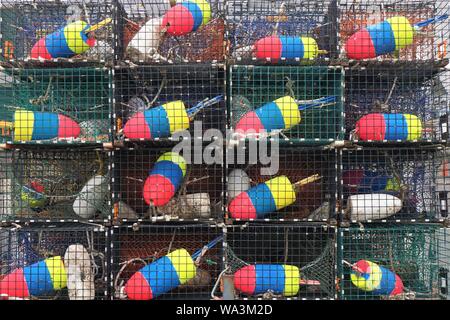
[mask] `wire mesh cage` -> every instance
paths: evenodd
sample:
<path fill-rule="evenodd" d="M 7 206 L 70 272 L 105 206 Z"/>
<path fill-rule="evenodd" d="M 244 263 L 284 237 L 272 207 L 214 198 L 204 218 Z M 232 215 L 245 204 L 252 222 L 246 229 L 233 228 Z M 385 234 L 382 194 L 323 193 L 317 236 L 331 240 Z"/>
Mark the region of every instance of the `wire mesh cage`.
<path fill-rule="evenodd" d="M 196 62 L 216 62 L 224 61 L 225 56 L 224 33 L 225 35 L 224 2 L 217 0 L 195 0 L 175 1 L 153 0 L 130 0 L 123 3 L 119 11 L 119 56 L 136 63 L 173 63 Z"/>
<path fill-rule="evenodd" d="M 448 137 L 448 90 L 449 74 L 441 68 L 435 69 L 430 63 L 430 67 L 426 69 L 416 66 L 395 65 L 379 67 L 349 68 L 345 70 L 346 78 L 345 98 L 346 126 L 346 137 L 351 140 L 361 142 L 445 142 Z"/>
<path fill-rule="evenodd" d="M 230 57 L 234 63 L 269 63 L 273 64 L 284 63 L 299 63 L 299 61 L 310 63 L 314 60 L 322 62 L 331 57 L 335 57 L 337 52 L 337 10 L 336 1 L 314 1 L 310 0 L 304 1 L 297 0 L 277 1 L 264 0 L 252 1 L 230 0 L 227 4 L 227 38 L 230 48 Z"/>
<path fill-rule="evenodd" d="M 105 68 L 60 68 L 38 69 L 3 69 L 0 75 L 0 93 L 3 97 L 0 108 L 1 130 L 1 139 L 3 143 L 52 144 L 94 144 L 111 141 L 112 88 L 110 71 Z"/>
<path fill-rule="evenodd" d="M 225 253 L 225 269 L 222 275 L 223 286 L 223 297 L 238 299 L 327 299 L 334 299 L 336 294 L 335 288 L 336 250 L 336 230 L 325 225 L 313 224 L 292 225 L 280 224 L 248 224 L 227 226 Z M 219 292 L 215 289 L 215 295 L 220 296 Z M 228 282 L 233 284 L 227 287 Z"/>
<path fill-rule="evenodd" d="M 125 226 L 113 228 L 113 246 L 112 257 L 113 261 L 114 295 L 115 299 L 141 300 L 164 299 L 204 300 L 210 298 L 210 293 L 216 279 L 223 267 L 223 254 L 222 250 L 223 234 L 222 229 L 215 226 L 203 224 L 181 225 L 143 225 Z"/>
<path fill-rule="evenodd" d="M 358 2 L 351 0 L 338 0 L 339 14 L 339 43 L 341 57 L 355 60 L 372 59 L 391 61 L 398 59 L 404 61 L 419 61 L 438 60 L 448 58 L 447 51 L 449 32 L 449 22 L 447 18 L 448 4 L 444 1 L 427 1 L 411 0 L 405 1 L 381 0 Z"/>
<path fill-rule="evenodd" d="M 0 299 L 29 300 L 95 300 L 106 299 L 107 285 L 107 269 L 106 265 L 107 251 L 107 230 L 100 226 L 66 223 L 62 224 L 32 224 L 28 226 L 12 226 L 0 228 Z"/>
<path fill-rule="evenodd" d="M 204 133 L 209 129 L 225 131 L 225 114 L 226 110 L 224 102 L 225 86 L 225 72 L 223 67 L 204 64 L 197 65 L 155 66 L 142 66 L 134 68 L 120 68 L 115 71 L 115 79 L 117 94 L 115 111 L 117 118 L 118 139 L 150 141 L 178 140 L 182 137 L 202 138 Z"/>
<path fill-rule="evenodd" d="M 300 67 L 242 66 L 234 66 L 229 69 L 230 76 L 229 94 L 230 124 L 239 138 L 243 137 L 252 139 L 256 138 L 273 137 L 278 134 L 283 137 L 282 141 L 299 142 L 307 144 L 329 143 L 343 138 L 343 107 L 342 103 L 343 85 L 343 70 L 339 67 L 328 67 L 324 66 L 310 67 Z"/>
<path fill-rule="evenodd" d="M 114 60 L 115 35 L 114 22 L 115 10 L 114 1 L 85 0 L 55 1 L 46 0 L 30 1 L 3 0 L 0 9 L 0 27 L 2 56 L 1 60 L 8 62 L 31 65 L 41 64 L 87 62 L 102 63 Z"/>
<path fill-rule="evenodd" d="M 337 155 L 335 150 L 323 150 L 319 148 L 303 148 L 299 149 L 294 147 L 272 148 L 265 153 L 262 147 L 258 148 L 250 144 L 244 151 L 236 150 L 233 156 L 229 150 L 228 159 L 226 185 L 226 201 L 227 207 L 226 216 L 231 219 L 242 220 L 291 221 L 336 221 L 337 169 L 336 170 Z"/>
<path fill-rule="evenodd" d="M 449 261 L 448 230 L 440 225 L 428 224 L 407 224 L 409 225 L 381 226 L 374 225 L 363 229 L 357 228 L 341 229 L 340 236 L 342 257 L 338 261 L 340 276 L 340 298 L 355 300 L 411 300 L 448 299 L 448 279 Z"/>
<path fill-rule="evenodd" d="M 445 156 L 442 160 L 440 164 L 437 168 L 436 181 L 436 188 L 435 190 L 439 198 L 439 202 L 440 216 L 447 220 L 450 209 L 450 179 L 449 162 L 448 158 L 450 150 L 447 147 L 445 150 Z"/>
<path fill-rule="evenodd" d="M 445 153 L 442 147 L 434 148 L 415 148 L 400 147 L 396 148 L 362 148 L 355 150 L 344 149 L 342 157 L 342 191 L 343 221 L 363 222 L 380 220 L 389 221 L 441 221 L 448 218 L 446 207 L 442 208 L 438 194 L 439 187 L 444 181 L 440 180 L 440 168 L 445 158 Z"/>
<path fill-rule="evenodd" d="M 107 152 L 78 149 L 74 150 L 49 150 L 35 149 L 19 150 L 1 152 L 1 193 L 0 220 L 7 221 L 17 221 L 40 220 L 50 221 L 63 220 L 104 220 L 110 217 L 112 211 L 110 190 L 109 157 Z"/>
<path fill-rule="evenodd" d="M 189 221 L 198 220 L 207 221 L 219 219 L 223 219 L 223 170 L 220 163 L 207 164 L 202 158 L 198 159 L 194 154 L 187 154 L 186 149 L 179 153 L 167 147 L 156 147 L 152 148 L 126 149 L 114 151 L 114 219 L 117 221 L 141 219 L 147 221 Z"/>

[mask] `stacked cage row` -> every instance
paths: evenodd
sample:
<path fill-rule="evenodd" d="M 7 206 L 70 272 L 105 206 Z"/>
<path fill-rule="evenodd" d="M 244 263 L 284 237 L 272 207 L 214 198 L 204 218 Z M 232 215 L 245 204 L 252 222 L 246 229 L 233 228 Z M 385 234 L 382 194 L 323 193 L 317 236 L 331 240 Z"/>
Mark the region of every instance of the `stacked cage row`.
<path fill-rule="evenodd" d="M 221 62 L 229 60 L 233 63 L 290 63 L 307 62 L 327 63 L 337 60 L 375 60 L 389 62 L 397 60 L 424 63 L 431 61 L 442 61 L 447 58 L 448 28 L 445 2 L 433 1 L 425 3 L 415 0 L 401 2 L 381 0 L 357 3 L 349 0 L 328 1 L 324 2 L 291 0 L 281 1 L 204 0 L 168 1 L 163 0 L 129 1 L 114 0 L 104 1 L 95 0 L 83 1 L 73 0 L 63 3 L 56 3 L 45 1 L 18 1 L 2 1 L 1 18 L 1 35 L 2 61 L 17 64 L 85 63 L 100 64 L 128 61 L 141 64 L 199 62 Z"/>
<path fill-rule="evenodd" d="M 448 229 L 436 224 L 394 225 L 373 225 L 364 227 L 336 228 L 318 224 L 239 224 L 224 226 L 205 224 L 148 224 L 107 227 L 66 223 L 22 225 L 0 228 L 1 279 L 0 284 L 3 299 L 88 300 L 112 299 L 117 300 L 155 300 L 167 299 L 222 300 L 245 299 L 280 300 L 340 299 L 383 300 L 448 299 L 448 280 L 449 262 Z M 82 270 L 82 278 L 77 270 Z"/>

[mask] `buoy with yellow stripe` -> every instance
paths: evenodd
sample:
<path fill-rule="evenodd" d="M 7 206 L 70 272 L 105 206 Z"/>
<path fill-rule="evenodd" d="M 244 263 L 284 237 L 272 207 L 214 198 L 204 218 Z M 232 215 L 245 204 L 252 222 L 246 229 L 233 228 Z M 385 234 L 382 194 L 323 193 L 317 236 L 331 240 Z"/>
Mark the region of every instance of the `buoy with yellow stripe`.
<path fill-rule="evenodd" d="M 357 32 L 348 39 L 345 44 L 345 50 L 348 58 L 357 60 L 374 58 L 381 55 L 392 53 L 413 44 L 415 32 L 428 25 L 442 21 L 448 18 L 448 15 L 442 15 L 412 25 L 406 17 L 398 16 L 389 18 L 377 24 L 370 25 Z"/>
<path fill-rule="evenodd" d="M 176 288 L 181 285 L 185 284 L 196 276 L 197 270 L 197 265 L 205 252 L 220 243 L 223 238 L 222 236 L 218 236 L 202 248 L 193 253 L 192 257 L 187 250 L 182 248 L 175 250 L 170 253 L 147 265 L 132 275 L 123 288 L 127 298 L 131 300 L 152 300 Z"/>
<path fill-rule="evenodd" d="M 19 110 L 14 113 L 14 118 L 13 122 L 2 122 L 1 127 L 13 128 L 13 137 L 14 141 L 28 141 L 45 140 L 58 138 L 60 139 L 73 138 L 77 138 L 80 134 L 81 129 L 78 123 L 66 116 L 60 114 L 48 112 L 39 112 L 23 110 Z"/>
<path fill-rule="evenodd" d="M 189 129 L 191 120 L 195 117 L 195 115 L 203 109 L 218 103 L 223 100 L 223 96 L 217 96 L 211 99 L 205 99 L 187 110 L 183 101 L 177 101 L 171 102 L 134 114 L 126 123 L 123 129 L 124 136 L 129 139 L 135 139 L 152 140 L 162 138 L 167 138 L 177 132 Z"/>
<path fill-rule="evenodd" d="M 343 262 L 352 268 L 351 279 L 352 284 L 362 291 L 370 292 L 375 295 L 392 296 L 398 295 L 404 293 L 404 286 L 400 277 L 390 270 L 373 262 L 366 260 L 358 260 L 355 264 L 351 264 L 345 261 Z"/>
<path fill-rule="evenodd" d="M 95 45 L 95 38 L 89 36 L 89 33 L 93 32 L 109 24 L 112 20 L 108 18 L 92 26 L 81 20 L 70 23 L 56 31 L 40 39 L 32 48 L 30 56 L 33 59 L 41 59 L 50 60 L 56 58 L 69 58 L 83 53 Z"/>
<path fill-rule="evenodd" d="M 66 287 L 67 279 L 66 271 L 61 256 L 55 256 L 25 267 L 17 269 L 4 277 L 0 281 L 0 295 L 6 295 L 10 297 L 25 298 L 33 296 L 42 296 L 62 289 Z"/>
<path fill-rule="evenodd" d="M 388 114 L 375 113 L 371 114 L 368 114 L 359 119 L 356 124 L 355 135 L 362 141 L 414 141 L 420 139 L 422 135 L 423 128 L 421 120 L 416 115 L 408 114 Z"/>
<path fill-rule="evenodd" d="M 183 0 L 168 10 L 163 18 L 161 27 L 166 29 L 167 33 L 173 36 L 181 36 L 195 31 L 209 22 L 211 18 L 211 5 L 205 0 Z"/>
<path fill-rule="evenodd" d="M 143 196 L 146 203 L 153 206 L 157 207 L 166 205 L 173 197 L 181 185 L 186 174 L 187 166 L 186 160 L 179 154 L 172 152 L 167 152 L 159 157 L 146 180 L 143 189 Z"/>
<path fill-rule="evenodd" d="M 313 182 L 322 178 L 317 174 L 301 180 L 296 183 L 291 183 L 288 177 L 284 176 L 276 177 L 265 182 L 261 183 L 238 195 L 229 203 L 228 210 L 232 218 L 244 220 L 265 218 L 268 214 L 282 209 L 296 202 L 296 194 L 302 186 Z"/>
<path fill-rule="evenodd" d="M 247 134 L 259 134 L 265 132 L 270 132 L 274 130 L 287 130 L 297 125 L 301 122 L 301 115 L 300 111 L 306 110 L 311 108 L 328 106 L 336 103 L 336 97 L 334 96 L 325 97 L 313 100 L 296 101 L 291 96 L 284 96 L 260 107 L 243 115 L 240 120 L 236 123 L 235 130 Z"/>
<path fill-rule="evenodd" d="M 293 59 L 313 59 L 328 52 L 324 50 L 320 50 L 316 41 L 316 40 L 310 37 L 286 36 L 275 36 L 277 35 L 263 38 L 257 41 L 254 45 L 253 51 L 257 59 L 268 60 L 275 63 L 282 59 L 288 60 Z"/>

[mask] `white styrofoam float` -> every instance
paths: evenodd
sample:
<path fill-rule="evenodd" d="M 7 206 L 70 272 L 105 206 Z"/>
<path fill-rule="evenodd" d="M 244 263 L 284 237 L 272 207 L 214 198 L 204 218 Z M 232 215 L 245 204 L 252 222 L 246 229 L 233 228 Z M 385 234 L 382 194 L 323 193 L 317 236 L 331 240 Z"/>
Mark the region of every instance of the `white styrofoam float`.
<path fill-rule="evenodd" d="M 95 296 L 94 276 L 91 262 L 91 258 L 87 250 L 80 244 L 75 244 L 68 247 L 64 255 L 64 265 L 67 276 L 67 286 L 69 298 L 71 300 L 94 300 Z"/>
<path fill-rule="evenodd" d="M 370 194 L 358 194 L 349 196 L 347 203 L 347 210 L 350 215 L 350 220 L 357 221 L 379 220 L 387 218 L 399 212 L 402 207 L 402 201 L 398 198 L 390 194 L 376 193 Z"/>
<path fill-rule="evenodd" d="M 108 192 L 108 180 L 105 176 L 97 175 L 89 180 L 82 189 L 76 198 L 73 204 L 73 209 L 76 214 L 84 219 L 88 219 L 93 217 L 98 209 L 103 205 L 106 196 Z"/>
<path fill-rule="evenodd" d="M 228 176 L 227 187 L 227 198 L 228 202 L 229 202 L 241 193 L 247 191 L 250 187 L 250 179 L 244 170 L 239 169 L 235 169 L 230 172 Z"/>

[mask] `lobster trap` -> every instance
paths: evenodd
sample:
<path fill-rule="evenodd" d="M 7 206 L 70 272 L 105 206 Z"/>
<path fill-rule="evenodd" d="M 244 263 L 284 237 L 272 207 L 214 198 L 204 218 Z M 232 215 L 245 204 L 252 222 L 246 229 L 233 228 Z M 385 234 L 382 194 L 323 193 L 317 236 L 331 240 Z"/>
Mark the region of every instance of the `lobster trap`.
<path fill-rule="evenodd" d="M 335 57 L 337 52 L 337 7 L 335 1 L 300 1 L 296 0 L 280 1 L 271 1 L 267 0 L 257 1 L 248 1 L 232 0 L 227 2 L 227 39 L 229 43 L 230 57 L 233 63 L 270 63 L 275 64 L 280 63 L 285 64 L 300 63 L 310 63 L 314 60 L 321 62 Z"/>
<path fill-rule="evenodd" d="M 447 53 L 449 32 L 449 22 L 446 16 L 448 7 L 446 2 L 438 1 L 426 1 L 410 0 L 401 2 L 388 0 L 378 0 L 367 2 L 357 2 L 350 0 L 338 0 L 339 17 L 338 21 L 339 29 L 338 33 L 339 39 L 340 57 L 357 60 L 372 59 L 376 58 L 380 61 L 411 61 L 418 62 L 442 60 L 449 58 Z"/>
<path fill-rule="evenodd" d="M 336 262 L 336 229 L 318 224 L 289 225 L 283 224 L 247 224 L 227 226 L 226 244 L 224 248 L 225 256 L 225 268 L 222 274 L 223 290 L 223 297 L 229 299 L 302 299 L 334 299 L 336 294 L 335 288 Z M 219 295 L 218 290 L 215 290 L 215 296 Z M 228 282 L 232 282 L 231 286 Z"/>
<path fill-rule="evenodd" d="M 110 217 L 112 211 L 111 207 L 109 163 L 109 157 L 107 152 L 83 149 L 69 150 L 44 150 L 35 148 L 24 150 L 19 149 L 1 152 L 1 200 L 0 217 L 2 221 L 24 221 L 35 220 L 42 221 L 71 220 L 104 220 Z"/>
<path fill-rule="evenodd" d="M 423 69 L 419 67 L 410 67 L 404 66 L 353 68 L 346 70 L 345 108 L 346 116 L 346 137 L 351 140 L 361 142 L 445 142 L 448 138 L 448 89 L 449 73 L 440 69 L 433 70 L 432 66 L 428 69 Z"/>
<path fill-rule="evenodd" d="M 112 94 L 111 75 L 108 69 L 101 68 L 21 69 L 14 68 L 12 69 L 3 69 L 0 75 L 0 93 L 5 97 L 0 107 L 1 131 L 1 139 L 3 143 L 50 144 L 54 145 L 67 144 L 95 144 L 111 141 L 111 134 L 112 122 L 111 118 L 112 108 Z"/>
<path fill-rule="evenodd" d="M 178 141 L 180 137 L 186 138 L 209 139 L 202 135 L 209 129 L 214 129 L 216 136 L 225 131 L 225 116 L 226 110 L 224 101 L 225 87 L 225 72 L 222 66 L 216 66 L 200 64 L 196 65 L 154 66 L 140 66 L 133 68 L 119 68 L 115 70 L 115 81 L 117 90 L 116 109 L 118 139 L 139 141 L 172 140 Z"/>
<path fill-rule="evenodd" d="M 0 228 L 0 299 L 25 300 L 95 300 L 106 299 L 108 273 L 106 264 L 107 252 L 107 230 L 100 226 L 69 223 L 59 223 L 57 224 L 32 224 L 28 226 L 13 226 Z"/>
<path fill-rule="evenodd" d="M 206 164 L 198 153 L 197 155 L 173 152 L 171 148 L 162 147 L 140 149 L 126 149 L 114 151 L 114 219 L 119 221 L 140 219 L 150 221 L 190 221 L 223 219 L 223 170 L 220 163 Z"/>
<path fill-rule="evenodd" d="M 442 147 L 434 148 L 417 148 L 400 147 L 396 148 L 362 148 L 355 150 L 344 149 L 342 155 L 342 174 L 341 178 L 342 196 L 343 221 L 364 222 L 381 220 L 386 221 L 406 222 L 423 221 L 441 221 L 447 219 L 448 213 L 446 205 L 442 206 L 438 192 L 439 188 L 443 189 L 442 165 L 445 158 L 445 153 Z"/>
<path fill-rule="evenodd" d="M 221 228 L 215 226 L 202 224 L 182 225 L 161 225 L 157 224 L 147 225 L 141 225 L 114 227 L 112 257 L 113 261 L 114 295 L 115 299 L 141 300 L 162 299 L 210 299 L 210 294 L 215 281 L 223 268 L 223 232 Z"/>
<path fill-rule="evenodd" d="M 224 41 L 225 25 L 223 2 L 218 0 L 206 1 L 201 0 L 193 1 L 179 1 L 149 0 L 133 0 L 122 3 L 118 16 L 119 36 L 118 56 L 136 63 L 143 63 L 150 64 L 154 63 L 219 62 L 224 61 L 225 55 L 225 45 Z"/>
<path fill-rule="evenodd" d="M 27 65 L 47 65 L 57 63 L 72 64 L 82 62 L 101 63 L 114 60 L 116 31 L 114 27 L 115 9 L 115 1 L 84 0 L 84 1 L 76 0 L 57 2 L 47 0 L 31 1 L 24 1 L 4 0 L 0 8 L 0 42 L 2 55 L 1 60 L 13 63 L 18 66 Z"/>
<path fill-rule="evenodd" d="M 230 219 L 243 220 L 290 221 L 336 221 L 336 194 L 337 170 L 336 166 L 337 156 L 336 152 L 317 148 L 301 148 L 287 147 L 279 148 L 273 144 L 266 150 L 261 146 L 249 144 L 247 148 L 240 150 L 228 150 L 227 157 L 226 200 L 227 209 L 226 217 Z"/>
<path fill-rule="evenodd" d="M 341 299 L 360 300 L 413 300 L 448 299 L 448 281 L 449 261 L 448 230 L 440 225 L 428 224 L 410 224 L 406 225 L 394 225 L 383 226 L 373 225 L 364 229 L 356 228 L 350 228 L 342 229 L 339 233 L 341 258 L 338 259 L 338 267 L 340 275 L 340 290 L 339 295 Z"/>
<path fill-rule="evenodd" d="M 308 144 L 324 144 L 343 139 L 343 105 L 342 101 L 343 87 L 343 70 L 339 67 L 328 67 L 324 66 L 310 67 L 292 67 L 246 66 L 232 66 L 229 70 L 230 85 L 229 114 L 230 126 L 240 138 L 254 139 L 280 136 L 280 141 Z"/>

